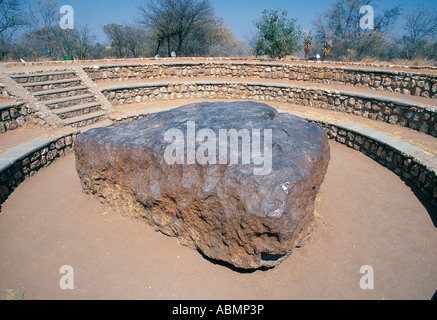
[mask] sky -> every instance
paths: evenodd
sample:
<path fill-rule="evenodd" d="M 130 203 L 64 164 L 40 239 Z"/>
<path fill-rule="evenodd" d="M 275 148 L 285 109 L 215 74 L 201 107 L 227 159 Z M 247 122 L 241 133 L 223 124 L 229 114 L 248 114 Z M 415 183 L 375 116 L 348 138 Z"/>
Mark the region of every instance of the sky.
<path fill-rule="evenodd" d="M 247 41 L 249 36 L 254 30 L 253 22 L 260 18 L 263 10 L 272 9 L 283 9 L 287 10 L 290 18 L 297 18 L 300 26 L 307 30 L 312 30 L 312 21 L 316 18 L 317 14 L 325 11 L 334 0 L 223 0 L 210 0 L 217 16 L 228 26 L 232 29 L 237 39 Z M 112 23 L 121 24 L 128 24 L 133 23 L 138 15 L 138 6 L 144 0 L 57 0 L 59 7 L 63 5 L 71 5 L 74 10 L 75 26 L 78 27 L 88 24 L 96 36 L 98 41 L 102 43 L 108 41 L 102 29 L 104 25 Z M 403 14 L 407 13 L 420 4 L 429 7 L 437 9 L 437 0 L 379 0 L 374 8 L 375 15 L 384 9 L 400 5 L 403 7 Z M 401 29 L 402 18 L 396 28 Z"/>

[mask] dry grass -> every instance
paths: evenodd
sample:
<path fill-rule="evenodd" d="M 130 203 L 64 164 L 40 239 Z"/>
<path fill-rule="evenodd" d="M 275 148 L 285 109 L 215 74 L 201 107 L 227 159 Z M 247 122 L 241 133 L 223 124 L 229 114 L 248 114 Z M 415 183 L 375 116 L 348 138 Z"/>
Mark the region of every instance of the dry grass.
<path fill-rule="evenodd" d="M 433 67 L 437 66 L 437 61 L 428 59 L 417 58 L 412 60 L 404 59 L 394 59 L 390 61 L 381 60 L 376 57 L 366 57 L 360 60 L 352 59 L 349 55 L 343 59 L 343 62 L 350 63 L 372 64 L 384 66 L 399 66 L 422 67 Z"/>
<path fill-rule="evenodd" d="M 358 62 L 363 63 L 375 64 L 388 65 L 403 66 L 424 67 L 430 67 L 437 66 L 437 61 L 433 60 L 425 59 L 418 58 L 413 60 L 401 59 L 394 59 L 390 61 L 380 61 L 378 58 L 374 57 L 367 57 Z"/>
<path fill-rule="evenodd" d="M 399 59 L 394 59 L 389 63 L 396 65 L 402 65 L 419 66 L 428 67 L 437 66 L 437 61 L 433 60 L 423 59 L 418 58 L 413 60 Z"/>

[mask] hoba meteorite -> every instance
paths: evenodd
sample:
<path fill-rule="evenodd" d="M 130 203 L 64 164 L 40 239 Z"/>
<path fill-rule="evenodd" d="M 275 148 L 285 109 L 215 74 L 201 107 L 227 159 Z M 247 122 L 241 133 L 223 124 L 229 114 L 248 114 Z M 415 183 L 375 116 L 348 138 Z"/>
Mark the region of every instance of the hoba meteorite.
<path fill-rule="evenodd" d="M 321 127 L 289 114 L 281 113 L 268 105 L 252 102 L 214 102 L 192 104 L 156 114 L 116 126 L 94 129 L 80 135 L 75 143 L 76 167 L 84 190 L 114 207 L 121 208 L 129 216 L 141 218 L 151 227 L 167 235 L 177 237 L 180 243 L 199 251 L 209 258 L 229 263 L 237 268 L 250 269 L 276 266 L 286 259 L 312 232 L 314 220 L 314 203 L 327 170 L 330 159 L 330 150 L 326 133 Z"/>

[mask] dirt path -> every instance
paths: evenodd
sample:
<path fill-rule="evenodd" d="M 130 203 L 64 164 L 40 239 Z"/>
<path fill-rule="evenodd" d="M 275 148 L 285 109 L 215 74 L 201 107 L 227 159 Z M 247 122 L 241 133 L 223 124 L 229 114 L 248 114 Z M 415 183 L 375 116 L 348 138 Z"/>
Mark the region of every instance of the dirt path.
<path fill-rule="evenodd" d="M 55 129 L 53 129 L 48 127 L 44 127 L 30 124 L 31 123 L 27 123 L 15 130 L 8 131 L 0 135 L 0 153 L 4 152 L 14 147 L 31 140 L 41 136 L 49 133 Z"/>
<path fill-rule="evenodd" d="M 359 153 L 331 142 L 332 160 L 316 206 L 317 226 L 311 239 L 304 248 L 295 250 L 291 257 L 275 269 L 250 273 L 239 273 L 205 260 L 199 253 L 179 245 L 177 240 L 152 231 L 139 221 L 126 220 L 96 200 L 83 193 L 74 166 L 74 156 L 70 154 L 26 181 L 7 200 L 0 214 L 0 290 L 2 297 L 8 289 L 21 290 L 25 299 L 431 299 L 437 287 L 437 233 L 429 214 L 412 192 L 396 175 Z M 58 283 L 62 276 L 58 271 L 65 264 L 74 268 L 74 290 L 61 290 Z M 359 284 L 361 276 L 359 268 L 368 264 L 374 268 L 374 290 L 362 290 Z"/>

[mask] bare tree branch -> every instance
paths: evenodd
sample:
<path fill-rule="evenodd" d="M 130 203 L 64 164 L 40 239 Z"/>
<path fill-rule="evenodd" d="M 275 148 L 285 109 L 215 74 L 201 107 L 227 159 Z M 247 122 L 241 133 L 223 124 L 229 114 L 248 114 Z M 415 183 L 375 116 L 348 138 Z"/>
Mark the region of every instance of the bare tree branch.
<path fill-rule="evenodd" d="M 183 52 L 184 45 L 190 34 L 194 33 L 197 29 L 208 28 L 209 26 L 217 23 L 218 19 L 215 15 L 209 0 L 147 0 L 139 7 L 140 15 L 138 22 L 148 29 L 150 33 L 154 35 L 157 44 L 156 55 L 159 51 L 162 43 L 165 41 L 167 45 L 167 54 L 170 55 L 171 51 L 177 51 L 179 55 Z"/>

